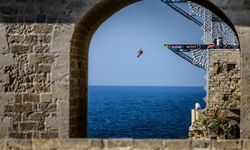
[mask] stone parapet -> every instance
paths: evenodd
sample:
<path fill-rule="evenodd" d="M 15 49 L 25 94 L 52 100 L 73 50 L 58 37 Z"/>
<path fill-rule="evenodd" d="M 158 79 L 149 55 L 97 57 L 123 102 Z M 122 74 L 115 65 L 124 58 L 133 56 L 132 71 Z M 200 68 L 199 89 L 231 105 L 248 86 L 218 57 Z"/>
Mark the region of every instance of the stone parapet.
<path fill-rule="evenodd" d="M 223 149 L 246 150 L 250 149 L 250 140 L 144 140 L 122 139 L 92 139 L 34 139 L 28 140 L 6 139 L 0 139 L 0 148 L 4 150 L 11 149 L 39 150 L 61 149 L 80 150 L 91 150 L 95 149 L 102 150 L 145 150 L 145 149 L 150 150 L 198 150 Z"/>

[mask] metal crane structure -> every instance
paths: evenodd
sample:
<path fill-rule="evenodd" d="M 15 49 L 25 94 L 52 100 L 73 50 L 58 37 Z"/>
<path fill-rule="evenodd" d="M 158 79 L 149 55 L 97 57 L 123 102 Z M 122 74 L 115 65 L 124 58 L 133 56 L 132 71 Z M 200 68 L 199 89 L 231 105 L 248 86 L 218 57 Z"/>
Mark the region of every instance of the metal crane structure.
<path fill-rule="evenodd" d="M 187 0 L 160 0 L 174 10 L 176 11 L 186 18 L 190 20 L 199 26 L 203 31 L 203 37 L 201 38 L 204 44 L 165 44 L 164 46 L 166 47 L 179 56 L 195 66 L 203 69 L 208 71 L 208 67 L 209 63 L 211 49 L 223 50 L 232 49 L 239 49 L 239 45 L 238 38 L 230 27 L 222 20 L 217 16 L 207 9 L 195 3 L 191 2 Z M 179 3 L 188 3 L 190 11 L 188 13 L 176 5 Z M 205 89 L 208 96 L 208 73 L 203 77 L 207 80 L 207 84 L 204 89 Z M 207 95 L 204 99 L 205 102 L 207 102 Z M 191 53 L 191 56 L 185 53 Z"/>
<path fill-rule="evenodd" d="M 207 71 L 208 67 L 208 63 L 210 54 L 210 49 L 238 49 L 239 47 L 238 40 L 235 34 L 231 28 L 222 20 L 210 11 L 207 9 L 195 3 L 191 2 L 187 0 L 160 0 L 174 10 L 176 11 L 186 18 L 190 20 L 199 26 L 204 32 L 202 39 L 203 44 L 191 44 L 192 45 L 196 45 L 196 47 L 187 47 L 191 45 L 188 44 L 186 48 L 183 44 L 179 44 L 169 45 L 165 44 L 165 46 L 173 52 L 186 60 L 192 64 Z M 176 3 L 188 3 L 190 10 L 188 13 L 176 5 Z M 192 57 L 191 57 L 183 52 L 188 52 L 192 53 Z M 197 16 L 202 18 L 199 20 L 196 18 Z M 175 48 L 179 46 L 179 48 Z"/>
<path fill-rule="evenodd" d="M 199 59 L 203 59 L 207 61 L 207 59 L 205 58 L 203 58 L 204 57 L 201 53 L 207 50 L 214 49 L 236 49 L 240 48 L 236 45 L 229 45 L 217 44 L 219 45 L 213 44 L 177 44 L 169 45 L 165 44 L 164 46 L 171 50 L 173 52 L 181 57 L 190 63 L 197 67 L 201 68 L 205 70 L 207 70 L 204 66 L 194 61 L 196 60 L 194 59 L 188 55 L 184 54 L 186 53 L 190 53 L 190 52 L 194 53 L 194 50 L 196 55 L 198 54 L 201 56 L 197 56 L 195 57 L 199 57 L 199 58 Z M 195 58 L 194 54 L 193 55 Z"/>

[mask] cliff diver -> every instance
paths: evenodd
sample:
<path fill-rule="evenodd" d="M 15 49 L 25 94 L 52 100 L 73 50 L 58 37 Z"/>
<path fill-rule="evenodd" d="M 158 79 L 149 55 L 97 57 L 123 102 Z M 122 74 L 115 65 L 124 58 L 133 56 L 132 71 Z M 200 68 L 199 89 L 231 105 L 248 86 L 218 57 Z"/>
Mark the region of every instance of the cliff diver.
<path fill-rule="evenodd" d="M 138 53 L 137 58 L 138 58 L 145 52 L 141 49 L 136 53 Z"/>

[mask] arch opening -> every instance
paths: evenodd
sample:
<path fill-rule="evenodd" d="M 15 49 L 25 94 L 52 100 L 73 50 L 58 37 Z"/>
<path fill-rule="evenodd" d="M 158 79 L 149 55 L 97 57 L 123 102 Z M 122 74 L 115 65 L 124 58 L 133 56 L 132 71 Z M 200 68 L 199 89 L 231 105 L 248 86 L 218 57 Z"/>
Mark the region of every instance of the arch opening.
<path fill-rule="evenodd" d="M 119 2 L 112 0 L 106 0 L 99 3 L 82 18 L 76 26 L 72 39 L 71 44 L 70 61 L 71 65 L 70 72 L 70 129 L 70 137 L 87 137 L 87 126 L 88 98 L 88 65 L 89 45 L 93 35 L 99 26 L 108 18 L 113 14 L 119 10 L 129 5 L 139 1 L 133 0 L 124 0 Z M 194 2 L 206 7 L 211 10 L 213 7 L 213 12 L 222 19 L 235 31 L 235 30 L 230 22 L 221 11 L 214 6 L 210 3 L 206 1 L 205 2 L 201 2 L 194 0 Z"/>
<path fill-rule="evenodd" d="M 129 138 L 183 138 L 188 136 L 188 129 L 191 123 L 191 118 L 190 111 L 194 106 L 197 101 L 204 107 L 205 103 L 202 99 L 206 96 L 203 88 L 205 84 L 205 71 L 190 64 L 163 46 L 166 41 L 170 43 L 201 43 L 202 30 L 195 24 L 186 19 L 178 13 L 160 1 L 148 1 L 139 2 L 128 6 L 115 14 L 105 21 L 97 30 L 91 40 L 89 52 L 89 74 L 88 103 L 88 138 Z M 176 4 L 183 9 L 188 10 L 188 3 Z M 137 58 L 137 52 L 141 49 L 145 52 Z M 175 130 L 172 129 L 175 125 Z"/>

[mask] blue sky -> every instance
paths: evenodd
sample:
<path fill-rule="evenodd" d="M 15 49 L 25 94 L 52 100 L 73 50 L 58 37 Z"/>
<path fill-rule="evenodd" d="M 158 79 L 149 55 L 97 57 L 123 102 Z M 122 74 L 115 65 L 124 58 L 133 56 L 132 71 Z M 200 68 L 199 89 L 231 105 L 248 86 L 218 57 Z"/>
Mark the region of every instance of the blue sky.
<path fill-rule="evenodd" d="M 159 0 L 145 0 L 128 6 L 116 13 L 104 22 L 95 33 L 91 41 L 89 52 L 89 85 L 121 85 L 144 86 L 202 86 L 206 83 L 203 77 L 205 75 L 205 71 L 190 64 L 164 47 L 164 44 L 189 43 L 202 43 L 201 38 L 203 33 L 199 26 L 188 20 L 170 8 Z M 144 49 L 144 55 L 138 59 L 136 56 L 139 48 Z M 187 11 L 187 4 L 178 5 Z"/>

